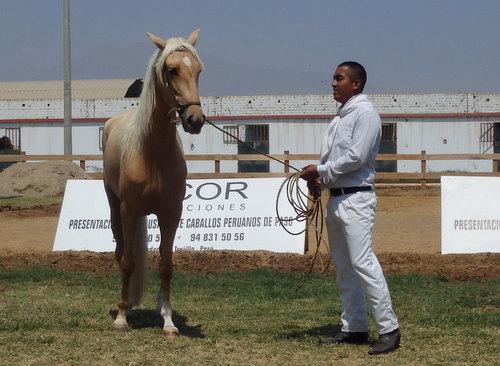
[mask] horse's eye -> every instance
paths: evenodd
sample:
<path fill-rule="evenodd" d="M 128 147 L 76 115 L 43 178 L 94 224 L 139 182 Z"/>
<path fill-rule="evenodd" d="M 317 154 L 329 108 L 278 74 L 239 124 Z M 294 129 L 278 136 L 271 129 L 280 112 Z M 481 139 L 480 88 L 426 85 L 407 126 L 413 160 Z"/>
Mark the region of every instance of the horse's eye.
<path fill-rule="evenodd" d="M 167 70 L 169 74 L 173 75 L 177 75 L 177 69 L 174 68 L 170 68 Z"/>

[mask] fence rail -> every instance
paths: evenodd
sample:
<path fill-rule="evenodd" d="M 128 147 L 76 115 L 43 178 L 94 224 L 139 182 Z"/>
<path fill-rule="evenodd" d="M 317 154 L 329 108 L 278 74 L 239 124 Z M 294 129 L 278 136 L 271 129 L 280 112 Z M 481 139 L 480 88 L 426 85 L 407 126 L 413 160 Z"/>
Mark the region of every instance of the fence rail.
<path fill-rule="evenodd" d="M 445 175 L 480 176 L 500 176 L 498 165 L 500 154 L 427 154 L 425 150 L 418 154 L 379 154 L 376 160 L 412 160 L 421 162 L 420 172 L 411 173 L 395 172 L 377 172 L 376 178 L 378 181 L 387 180 L 398 182 L 409 180 L 419 181 L 424 190 L 429 180 L 436 180 Z M 294 170 L 290 171 L 289 161 L 315 161 L 319 159 L 319 154 L 290 154 L 286 152 L 282 154 L 271 154 L 273 158 L 284 162 L 283 172 L 276 172 L 272 173 L 262 172 L 243 173 L 239 172 L 229 173 L 221 172 L 221 161 L 273 160 L 266 156 L 254 154 L 221 154 L 199 155 L 186 155 L 186 161 L 214 161 L 214 171 L 210 173 L 189 173 L 188 178 L 240 178 L 269 177 L 284 177 L 290 175 Z M 492 164 L 492 172 L 427 172 L 427 162 L 433 160 L 490 160 Z M 43 161 L 54 160 L 79 161 L 80 166 L 85 170 L 86 161 L 102 161 L 102 155 L 0 155 L 0 162 Z M 103 175 L 98 173 L 92 175 L 98 177 Z"/>

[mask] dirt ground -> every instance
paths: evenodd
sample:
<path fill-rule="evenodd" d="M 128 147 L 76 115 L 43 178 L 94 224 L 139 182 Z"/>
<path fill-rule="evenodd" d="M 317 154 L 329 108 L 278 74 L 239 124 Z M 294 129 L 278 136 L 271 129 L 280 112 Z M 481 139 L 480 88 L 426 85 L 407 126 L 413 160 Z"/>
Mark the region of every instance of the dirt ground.
<path fill-rule="evenodd" d="M 424 190 L 409 186 L 387 186 L 379 185 L 377 189 L 378 203 L 373 247 L 386 273 L 418 273 L 435 274 L 456 280 L 491 279 L 500 276 L 500 254 L 440 255 L 440 188 L 435 186 Z M 61 206 L 40 207 L 29 209 L 18 209 L 4 205 L 0 200 L 0 266 L 8 268 L 21 268 L 29 266 L 41 266 L 76 271 L 87 271 L 99 274 L 120 272 L 112 253 L 77 252 L 73 251 L 59 252 L 52 251 Z M 311 270 L 315 272 L 333 272 L 325 244 L 320 245 L 319 255 L 315 255 L 317 246 L 312 229 L 308 236 L 306 254 L 281 254 L 263 251 L 178 251 L 174 253 L 175 272 L 216 273 L 226 271 L 244 271 L 256 268 L 268 268 L 306 273 Z M 78 165 L 69 162 L 49 161 L 42 163 L 17 163 L 0 172 L 0 198 L 18 195 L 36 197 L 63 195 L 66 179 L 91 179 Z M 158 269 L 159 253 L 149 253 L 150 270 Z M 326 192 L 322 198 L 325 203 L 328 197 Z"/>
<path fill-rule="evenodd" d="M 439 188 L 432 188 L 425 191 L 409 189 L 378 188 L 379 200 L 374 235 L 374 250 L 377 254 L 385 272 L 389 274 L 404 273 L 420 273 L 440 275 L 453 280 L 463 280 L 492 279 L 500 276 L 500 254 L 440 255 L 440 203 Z M 28 266 L 39 266 L 76 271 L 88 271 L 98 274 L 115 273 L 119 271 L 111 253 L 75 252 L 52 252 L 52 248 L 58 221 L 60 206 L 20 210 L 14 210 L 4 207 L 0 213 L 0 266 L 8 268 L 22 268 Z M 309 249 L 306 255 L 292 254 L 281 254 L 263 251 L 209 251 L 205 252 L 177 251 L 174 255 L 175 272 L 218 273 L 229 270 L 244 271 L 256 268 L 264 268 L 307 273 L 313 263 L 313 272 L 333 271 L 325 250 L 315 257 L 313 236 L 309 234 Z M 150 270 L 156 270 L 159 259 L 159 253 L 149 253 Z"/>

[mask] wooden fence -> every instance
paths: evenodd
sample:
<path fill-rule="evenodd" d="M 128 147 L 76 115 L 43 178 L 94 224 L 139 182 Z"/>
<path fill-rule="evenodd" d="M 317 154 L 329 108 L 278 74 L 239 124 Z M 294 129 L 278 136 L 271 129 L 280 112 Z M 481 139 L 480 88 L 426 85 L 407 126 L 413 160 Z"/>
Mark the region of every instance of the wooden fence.
<path fill-rule="evenodd" d="M 411 173 L 393 172 L 377 172 L 376 181 L 389 181 L 395 183 L 412 181 L 420 183 L 421 188 L 425 189 L 429 181 L 438 180 L 444 175 L 477 176 L 500 176 L 498 165 L 500 154 L 427 154 L 425 150 L 418 154 L 379 154 L 376 160 L 409 161 L 421 161 L 420 172 Z M 290 154 L 286 152 L 282 154 L 273 154 L 272 157 L 285 163 L 282 172 L 267 173 L 251 172 L 244 173 L 232 172 L 221 172 L 221 161 L 273 160 L 266 156 L 254 154 L 227 154 L 193 155 L 186 155 L 186 161 L 214 161 L 214 172 L 200 173 L 189 173 L 187 177 L 192 179 L 209 178 L 234 178 L 275 177 L 285 177 L 296 171 L 288 165 L 292 161 L 315 161 L 319 159 L 319 154 Z M 427 172 L 427 162 L 432 160 L 488 160 L 492 162 L 492 172 Z M 41 161 L 55 160 L 78 161 L 81 167 L 85 169 L 86 161 L 102 161 L 102 155 L 0 155 L 0 162 Z M 92 174 L 96 178 L 102 177 L 102 173 Z M 305 163 L 295 167 L 299 170 Z"/>

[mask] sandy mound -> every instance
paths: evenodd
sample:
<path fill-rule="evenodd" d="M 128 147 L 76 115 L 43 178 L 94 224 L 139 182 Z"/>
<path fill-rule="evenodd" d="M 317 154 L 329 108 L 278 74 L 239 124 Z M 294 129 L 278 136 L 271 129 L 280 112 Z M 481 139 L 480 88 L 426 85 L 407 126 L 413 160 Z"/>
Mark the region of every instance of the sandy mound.
<path fill-rule="evenodd" d="M 67 161 L 48 161 L 44 162 L 28 163 L 23 162 L 17 163 L 9 167 L 0 173 L 0 196 L 28 196 L 32 197 L 49 196 L 60 196 L 64 194 L 65 187 L 67 179 L 91 179 L 86 172 L 73 162 Z"/>

